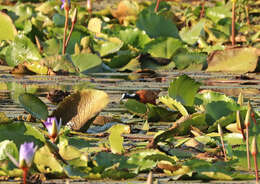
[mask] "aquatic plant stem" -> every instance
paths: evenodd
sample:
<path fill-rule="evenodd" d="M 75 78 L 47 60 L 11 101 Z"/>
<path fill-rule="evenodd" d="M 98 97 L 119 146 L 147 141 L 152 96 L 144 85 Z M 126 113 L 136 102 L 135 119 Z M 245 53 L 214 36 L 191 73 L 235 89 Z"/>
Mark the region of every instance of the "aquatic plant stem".
<path fill-rule="evenodd" d="M 154 10 L 154 12 L 157 12 L 159 7 L 160 1 L 161 0 L 157 0 L 156 6 Z"/>
<path fill-rule="evenodd" d="M 23 172 L 23 184 L 26 184 L 26 180 L 28 171 L 28 168 L 22 168 Z"/>
<path fill-rule="evenodd" d="M 251 152 L 252 155 L 254 159 L 255 171 L 256 183 L 258 184 L 259 182 L 258 168 L 257 157 L 258 152 L 257 143 L 256 136 L 254 136 L 252 141 Z"/>
<path fill-rule="evenodd" d="M 87 10 L 90 16 L 92 13 L 92 1 L 91 0 L 87 0 Z"/>
<path fill-rule="evenodd" d="M 247 155 L 248 169 L 250 172 L 251 168 L 250 156 L 249 147 L 249 126 L 246 126 L 246 143 Z"/>
<path fill-rule="evenodd" d="M 64 55 L 66 51 L 66 37 L 68 26 L 69 11 L 69 9 L 65 8 L 65 19 L 64 32 L 63 43 L 63 47 L 62 54 Z"/>
<path fill-rule="evenodd" d="M 236 44 L 235 39 L 235 10 L 236 2 L 237 1 L 233 0 L 232 7 L 232 33 L 231 37 L 232 45 L 233 46 Z"/>
<path fill-rule="evenodd" d="M 203 1 L 201 5 L 200 18 L 200 19 L 204 17 L 205 13 L 205 1 L 207 0 L 203 0 Z"/>
<path fill-rule="evenodd" d="M 245 5 L 246 17 L 247 21 L 247 25 L 250 25 L 249 10 L 249 9 L 248 5 Z"/>
<path fill-rule="evenodd" d="M 73 15 L 71 28 L 68 36 L 65 44 L 65 50 L 67 48 L 69 41 L 71 37 L 72 33 L 74 29 L 75 24 L 77 20 L 77 9 L 75 9 Z"/>

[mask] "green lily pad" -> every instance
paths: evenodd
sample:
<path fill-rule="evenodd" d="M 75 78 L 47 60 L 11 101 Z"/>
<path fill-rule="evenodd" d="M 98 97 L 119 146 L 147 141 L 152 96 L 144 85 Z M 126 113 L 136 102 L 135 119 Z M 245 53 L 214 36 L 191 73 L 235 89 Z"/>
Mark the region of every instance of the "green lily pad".
<path fill-rule="evenodd" d="M 129 125 L 117 124 L 115 125 L 114 125 L 107 131 L 110 133 L 109 138 L 109 142 L 112 153 L 117 154 L 122 154 L 124 151 L 123 142 L 124 140 L 121 134 L 126 133 L 130 133 L 130 129 Z"/>
<path fill-rule="evenodd" d="M 39 61 L 41 58 L 41 56 L 36 46 L 32 43 L 30 39 L 23 35 L 17 35 L 11 45 L 8 47 L 5 58 L 8 65 L 11 66 L 15 66 L 26 61 Z"/>
<path fill-rule="evenodd" d="M 152 11 L 150 11 L 146 9 L 145 9 L 140 13 L 139 14 L 138 19 L 136 23 L 136 25 L 140 30 L 144 30 L 150 38 L 165 37 L 170 37 L 179 38 L 178 30 L 175 24 L 171 19 L 167 18 L 162 15 L 158 15 L 158 14 Z"/>
<path fill-rule="evenodd" d="M 137 29 L 133 29 L 129 28 L 130 29 L 122 30 L 119 33 L 119 38 L 126 44 L 128 44 L 132 46 L 140 49 L 144 48 L 145 44 L 147 43 L 151 40 L 147 34 L 143 31 Z"/>
<path fill-rule="evenodd" d="M 126 109 L 135 114 L 140 116 L 144 116 L 147 111 L 146 105 L 142 103 L 137 101 L 137 100 L 132 99 L 128 99 L 126 103 L 124 105 Z"/>
<path fill-rule="evenodd" d="M 40 64 L 47 67 L 52 69 L 55 72 L 61 71 L 65 71 L 71 73 L 76 73 L 77 69 L 71 59 L 70 55 L 59 55 L 57 56 L 50 56 L 46 57 L 40 61 Z"/>
<path fill-rule="evenodd" d="M 161 96 L 163 97 L 159 97 L 159 100 L 163 103 L 169 108 L 172 110 L 177 111 L 178 111 L 184 116 L 190 115 L 189 114 L 185 107 L 179 102 L 168 96 Z"/>
<path fill-rule="evenodd" d="M 61 165 L 55 158 L 51 152 L 50 152 L 48 147 L 46 146 L 44 146 L 42 147 L 36 151 L 34 159 L 34 162 L 38 170 L 42 173 L 52 173 L 58 175 L 64 174 L 63 173 L 64 171 L 62 166 Z M 44 158 L 46 159 L 43 159 Z"/>
<path fill-rule="evenodd" d="M 120 50 L 120 49 L 123 45 L 123 42 L 119 39 L 115 37 L 107 37 L 105 34 L 103 39 L 103 37 L 98 37 L 96 43 L 94 45 L 94 49 L 99 53 L 101 57 L 114 53 Z"/>
<path fill-rule="evenodd" d="M 227 18 L 227 17 L 231 18 L 232 14 L 231 10 L 231 6 L 226 5 L 224 6 L 216 6 L 208 8 L 207 8 L 205 16 L 208 17 L 213 21 L 215 22 L 213 23 L 217 23 L 220 19 Z"/>
<path fill-rule="evenodd" d="M 4 125 L 0 125 L 0 142 L 6 140 L 10 140 L 14 142 L 17 146 L 18 147 L 25 142 L 34 142 L 36 145 L 41 146 L 42 146 L 44 141 L 45 141 L 44 135 L 36 128 L 27 123 L 20 122 L 16 122 L 17 123 L 6 124 Z"/>
<path fill-rule="evenodd" d="M 176 100 L 185 106 L 192 106 L 194 103 L 195 96 L 200 86 L 200 83 L 197 82 L 193 79 L 186 75 L 183 75 L 174 80 L 170 83 L 170 87 L 168 89 L 168 93 L 170 97 Z"/>
<path fill-rule="evenodd" d="M 1 12 L 0 13 L 0 23 L 1 21 L 0 30 L 0 41 L 7 40 L 14 40 L 16 35 L 17 35 L 17 31 L 16 28 L 13 23 L 11 18 L 7 15 Z"/>
<path fill-rule="evenodd" d="M 167 38 L 158 38 L 152 41 L 145 45 L 144 51 L 145 51 L 152 55 L 151 56 L 155 57 L 166 58 L 170 59 L 177 50 L 183 46 L 182 42 L 178 39 L 172 38 L 173 37 L 169 37 Z"/>
<path fill-rule="evenodd" d="M 41 120 L 46 120 L 48 116 L 48 109 L 44 102 L 43 102 L 37 97 L 32 94 L 28 93 L 22 93 L 24 94 L 20 94 L 19 99 L 20 104 L 25 108 L 25 110 L 29 112 L 32 116 L 37 118 Z"/>
<path fill-rule="evenodd" d="M 192 67 L 192 65 L 200 65 L 199 69 L 201 70 L 207 66 L 207 54 L 198 52 L 190 52 L 184 51 L 186 52 L 181 52 L 177 54 L 173 57 L 173 60 L 177 68 L 177 69 L 181 70 L 185 69 L 189 67 Z"/>
<path fill-rule="evenodd" d="M 0 160 L 4 160 L 8 158 L 6 154 L 7 153 L 8 153 L 14 157 L 14 158 L 18 160 L 18 150 L 14 142 L 9 140 L 5 140 L 1 142 L 0 143 Z"/>
<path fill-rule="evenodd" d="M 205 20 L 201 19 L 199 22 L 194 25 L 189 29 L 190 28 L 184 27 L 180 32 L 180 36 L 183 41 L 191 45 L 195 44 L 199 39 L 201 35 L 202 37 L 205 34 L 204 31 Z"/>
<path fill-rule="evenodd" d="M 85 74 L 93 72 L 97 72 L 101 70 L 102 70 L 102 60 L 97 55 L 93 54 L 83 53 L 84 54 L 79 54 L 71 56 L 71 58 L 74 64 L 79 70 L 81 73 Z"/>

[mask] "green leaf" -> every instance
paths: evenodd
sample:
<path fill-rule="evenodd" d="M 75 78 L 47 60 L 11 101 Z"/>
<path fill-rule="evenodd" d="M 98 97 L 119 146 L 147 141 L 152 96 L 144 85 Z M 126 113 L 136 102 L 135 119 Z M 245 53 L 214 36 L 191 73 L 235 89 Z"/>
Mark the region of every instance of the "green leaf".
<path fill-rule="evenodd" d="M 93 72 L 97 72 L 101 70 L 102 68 L 102 60 L 97 55 L 93 54 L 83 53 L 84 54 L 80 54 L 71 56 L 72 60 L 74 64 L 79 70 L 80 72 L 85 74 Z"/>
<path fill-rule="evenodd" d="M 144 116 L 147 111 L 146 105 L 133 99 L 128 99 L 126 103 L 124 105 L 126 109 L 132 113 L 136 114 L 140 116 Z"/>
<path fill-rule="evenodd" d="M 1 142 L 0 143 L 0 161 L 3 160 L 7 159 L 8 158 L 6 154 L 7 153 L 8 153 L 14 157 L 14 158 L 18 160 L 19 156 L 18 158 L 18 150 L 14 142 L 9 140 L 5 140 Z"/>
<path fill-rule="evenodd" d="M 183 41 L 191 45 L 195 44 L 199 39 L 201 35 L 202 37 L 204 33 L 204 30 L 205 20 L 201 19 L 203 20 L 200 20 L 197 24 L 193 25 L 190 29 L 186 27 L 182 27 L 184 28 L 180 31 L 180 36 Z"/>
<path fill-rule="evenodd" d="M 175 122 L 173 126 L 167 130 L 155 136 L 153 141 L 154 145 L 158 144 L 159 142 L 164 141 L 169 138 L 175 136 L 183 135 L 187 135 L 190 131 L 191 127 L 192 126 L 196 127 L 202 130 L 206 129 L 208 126 L 205 120 L 205 113 L 194 113 L 194 114 L 186 116 L 183 116 L 182 118 Z"/>
<path fill-rule="evenodd" d="M 1 21 L 0 28 L 0 41 L 7 40 L 14 40 L 16 35 L 17 35 L 17 31 L 13 23 L 11 18 L 7 15 L 1 12 L 0 13 L 0 23 Z"/>
<path fill-rule="evenodd" d="M 98 38 L 96 44 L 95 42 L 94 47 L 95 51 L 99 52 L 100 56 L 102 57 L 116 52 L 120 50 L 120 49 L 123 45 L 123 42 L 119 39 L 115 37 L 107 37 L 105 34 L 103 39 L 103 37 Z"/>
<path fill-rule="evenodd" d="M 231 7 L 226 5 L 224 6 L 215 6 L 207 8 L 206 13 L 206 17 L 210 18 L 215 23 L 217 23 L 220 19 L 227 18 L 227 17 L 231 18 L 232 14 L 231 9 Z"/>
<path fill-rule="evenodd" d="M 182 42 L 178 39 L 172 38 L 173 37 L 169 37 L 167 38 L 159 38 L 152 41 L 145 45 L 144 51 L 149 53 L 150 54 L 154 57 L 157 57 L 166 58 L 170 59 L 177 50 L 183 46 Z"/>
<path fill-rule="evenodd" d="M 44 146 L 42 147 L 36 151 L 34 159 L 34 162 L 38 170 L 42 173 L 52 173 L 57 175 L 57 174 L 61 175 L 64 171 L 63 172 L 63 168 L 61 165 L 55 158 L 51 152 L 50 152 L 48 147 L 46 146 Z"/>
<path fill-rule="evenodd" d="M 172 20 L 165 17 L 157 14 L 152 11 L 150 11 L 146 9 L 144 9 L 139 15 L 137 20 L 136 25 L 139 29 L 144 30 L 151 38 L 164 37 L 170 37 L 179 38 L 177 26 L 172 22 Z"/>
<path fill-rule="evenodd" d="M 178 111 L 184 116 L 190 115 L 189 114 L 185 107 L 179 102 L 168 96 L 161 96 L 163 97 L 159 97 L 159 100 L 163 103 L 169 108 L 172 110 L 177 111 Z"/>
<path fill-rule="evenodd" d="M 19 101 L 21 105 L 25 108 L 25 110 L 29 112 L 32 116 L 37 118 L 41 120 L 46 120 L 48 116 L 48 109 L 44 102 L 43 102 L 37 97 L 29 93 L 24 93 L 19 96 Z"/>
<path fill-rule="evenodd" d="M 98 152 L 93 159 L 97 164 L 97 166 L 96 170 L 100 172 L 103 172 L 105 169 L 110 167 L 114 165 L 115 164 L 119 163 L 120 165 L 126 163 L 127 157 L 123 156 L 124 155 L 115 154 L 107 152 Z"/>
<path fill-rule="evenodd" d="M 123 142 L 124 140 L 121 134 L 126 133 L 130 133 L 130 129 L 129 125 L 117 124 L 115 125 L 114 125 L 107 131 L 110 133 L 109 138 L 109 142 L 112 153 L 117 154 L 122 154 L 124 151 Z"/>
<path fill-rule="evenodd" d="M 231 119 L 237 120 L 236 119 L 236 110 L 239 110 L 239 106 L 236 104 L 229 103 L 224 101 L 216 101 L 214 102 L 208 103 L 206 106 L 207 121 L 210 124 L 219 119 L 225 116 L 227 116 L 232 113 L 233 115 Z M 220 125 L 225 126 L 228 124 L 223 125 L 222 124 Z"/>
<path fill-rule="evenodd" d="M 61 50 L 61 46 L 62 46 L 61 42 L 59 42 L 59 40 L 55 38 L 51 38 L 53 39 L 46 40 L 43 45 L 44 54 L 46 54 L 48 56 L 59 55 L 59 54 Z"/>
<path fill-rule="evenodd" d="M 224 94 L 218 92 L 212 91 L 207 91 L 205 92 L 196 94 L 195 100 L 195 104 L 197 105 L 201 105 L 201 104 L 205 105 L 212 102 L 217 101 L 222 101 L 234 104 L 236 104 L 236 103 L 233 99 L 229 97 Z"/>
<path fill-rule="evenodd" d="M 256 68 L 258 63 L 258 57 L 257 50 L 256 48 L 248 47 L 249 48 L 244 47 L 242 48 L 237 48 L 229 49 L 221 51 L 217 51 L 213 56 L 208 62 L 208 66 L 207 71 L 212 71 L 231 72 L 235 72 L 244 73 L 251 72 L 255 71 Z"/>
<path fill-rule="evenodd" d="M 170 87 L 168 89 L 168 93 L 170 97 L 176 100 L 185 106 L 192 106 L 194 103 L 195 96 L 200 86 L 200 83 L 197 82 L 193 79 L 186 75 L 183 75 L 174 80 L 170 83 Z"/>
<path fill-rule="evenodd" d="M 27 123 L 19 122 L 15 123 L 8 124 L 2 125 L 0 125 L 0 142 L 6 140 L 12 140 L 17 146 L 18 147 L 25 142 L 34 142 L 36 145 L 41 146 L 42 146 L 44 141 L 45 141 L 44 135 L 36 128 Z"/>
<path fill-rule="evenodd" d="M 47 67 L 42 65 L 38 62 L 26 62 L 28 63 L 24 63 L 24 64 L 28 70 L 29 70 L 37 74 L 43 75 L 47 75 L 48 73 L 48 69 Z"/>
<path fill-rule="evenodd" d="M 132 46 L 140 49 L 144 48 L 145 44 L 147 43 L 151 40 L 148 36 L 144 31 L 141 31 L 137 29 L 136 29 L 129 28 L 125 30 L 121 30 L 119 33 L 119 38 L 126 44 L 128 44 Z"/>
<path fill-rule="evenodd" d="M 175 63 L 177 68 L 181 70 L 186 68 L 192 65 L 201 65 L 200 69 L 203 69 L 205 65 L 206 67 L 207 61 L 207 54 L 203 53 L 193 52 L 181 52 L 177 54 L 173 57 L 174 64 Z"/>
<path fill-rule="evenodd" d="M 69 178 L 76 179 L 81 179 L 87 177 L 87 173 L 82 172 L 83 170 L 83 169 L 81 166 L 80 168 L 74 167 L 70 165 L 66 165 L 63 169 L 64 169 L 64 171 Z"/>
<path fill-rule="evenodd" d="M 46 57 L 40 61 L 40 64 L 52 69 L 54 72 L 61 71 L 65 71 L 71 73 L 76 73 L 77 69 L 73 63 L 70 55 L 60 55 L 56 56 L 50 56 Z"/>
<path fill-rule="evenodd" d="M 32 43 L 30 39 L 23 35 L 17 35 L 12 43 L 8 48 L 5 58 L 8 65 L 11 66 L 15 66 L 26 61 L 39 61 L 41 58 L 41 56 L 36 46 Z"/>

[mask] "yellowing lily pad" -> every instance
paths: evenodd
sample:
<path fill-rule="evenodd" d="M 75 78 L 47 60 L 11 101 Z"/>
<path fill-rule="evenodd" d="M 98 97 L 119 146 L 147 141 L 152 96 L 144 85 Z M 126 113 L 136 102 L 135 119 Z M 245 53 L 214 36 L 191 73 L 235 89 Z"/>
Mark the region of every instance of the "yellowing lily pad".
<path fill-rule="evenodd" d="M 88 121 L 93 118 L 107 105 L 109 101 L 109 97 L 108 96 L 105 92 L 98 90 L 90 89 L 85 90 L 79 91 L 71 95 L 66 97 L 58 106 L 58 108 L 53 112 L 52 116 L 54 116 L 58 119 L 62 119 L 63 124 L 67 124 L 68 126 L 74 130 L 79 130 L 82 128 L 87 129 L 92 122 L 93 121 Z"/>
<path fill-rule="evenodd" d="M 214 53 L 212 57 L 208 60 L 208 67 L 207 71 L 211 71 L 232 72 L 246 73 L 255 71 L 256 68 L 258 63 L 258 58 L 257 49 L 255 48 L 250 47 L 248 48 L 235 48 L 222 51 L 218 51 Z"/>

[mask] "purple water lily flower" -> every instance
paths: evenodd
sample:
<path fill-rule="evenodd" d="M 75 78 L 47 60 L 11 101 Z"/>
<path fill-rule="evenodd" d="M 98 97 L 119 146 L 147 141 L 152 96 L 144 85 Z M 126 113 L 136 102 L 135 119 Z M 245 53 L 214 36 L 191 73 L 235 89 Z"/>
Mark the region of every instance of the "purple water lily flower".
<path fill-rule="evenodd" d="M 58 122 L 56 118 L 57 117 L 50 117 L 46 119 L 48 120 L 44 122 L 44 124 L 47 130 L 48 130 L 49 136 L 52 142 L 54 142 L 58 134 L 62 124 L 61 118 L 58 124 Z"/>
<path fill-rule="evenodd" d="M 70 9 L 70 3 L 71 5 L 70 0 L 61 0 L 62 2 L 61 9 L 65 8 L 66 10 L 67 8 Z"/>
<path fill-rule="evenodd" d="M 26 142 L 20 146 L 19 155 L 19 167 L 22 168 L 29 168 L 31 166 L 37 146 L 34 147 L 34 143 L 33 142 L 29 142 L 29 143 Z"/>

